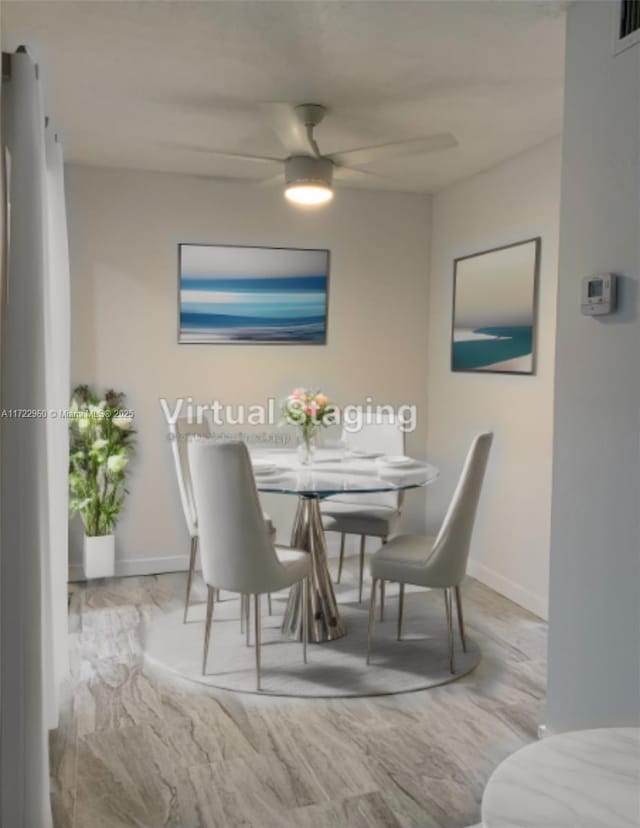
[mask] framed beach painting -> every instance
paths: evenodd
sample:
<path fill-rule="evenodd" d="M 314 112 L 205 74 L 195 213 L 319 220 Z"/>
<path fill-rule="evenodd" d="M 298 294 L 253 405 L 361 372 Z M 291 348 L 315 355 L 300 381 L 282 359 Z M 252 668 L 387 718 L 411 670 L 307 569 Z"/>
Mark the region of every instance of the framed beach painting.
<path fill-rule="evenodd" d="M 326 344 L 328 299 L 329 251 L 322 249 L 303 249 L 197 244 L 179 244 L 179 343 L 236 344 Z"/>
<path fill-rule="evenodd" d="M 519 374 L 534 374 L 535 368 L 537 293 L 541 245 L 541 238 L 536 238 L 456 259 L 454 265 L 454 292 L 451 354 L 452 370 L 458 372 L 481 372 Z"/>

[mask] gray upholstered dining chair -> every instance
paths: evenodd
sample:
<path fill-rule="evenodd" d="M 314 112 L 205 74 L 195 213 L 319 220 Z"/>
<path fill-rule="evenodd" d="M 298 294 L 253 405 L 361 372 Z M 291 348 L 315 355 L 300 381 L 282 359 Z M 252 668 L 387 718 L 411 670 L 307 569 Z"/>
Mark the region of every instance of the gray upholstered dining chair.
<path fill-rule="evenodd" d="M 346 534 L 360 535 L 359 573 L 359 601 L 362 601 L 364 571 L 365 543 L 368 536 L 380 538 L 384 544 L 396 530 L 401 514 L 403 499 L 403 492 L 384 492 L 365 495 L 340 495 L 328 498 L 321 503 L 324 531 L 340 532 L 341 536 L 337 583 L 341 578 L 344 560 Z M 405 448 L 404 434 L 395 418 L 391 416 L 382 419 L 379 423 L 362 422 L 357 430 L 343 432 L 342 439 L 348 450 L 356 452 L 374 452 L 389 455 L 403 455 Z"/>
<path fill-rule="evenodd" d="M 183 514 L 190 537 L 190 551 L 183 622 L 186 624 L 190 602 L 190 597 L 198 550 L 198 519 L 193 492 L 188 458 L 187 445 L 190 439 L 204 439 L 212 436 L 207 420 L 199 423 L 185 417 L 176 419 L 175 424 L 168 422 L 169 436 Z M 275 529 L 269 516 L 264 513 L 264 519 L 271 534 L 275 535 Z M 244 623 L 245 612 L 241 610 L 241 623 Z M 269 596 L 269 611 L 271 606 Z"/>
<path fill-rule="evenodd" d="M 440 529 L 436 537 L 401 535 L 394 538 L 376 552 L 371 562 L 372 583 L 369 616 L 367 664 L 370 660 L 375 617 L 376 588 L 387 580 L 400 583 L 397 639 L 401 640 L 404 603 L 404 589 L 406 584 L 444 590 L 445 606 L 448 634 L 450 670 L 455 674 L 453 619 L 453 593 L 455 595 L 460 635 L 463 649 L 466 653 L 466 644 L 460 586 L 466 572 L 470 543 L 483 481 L 493 437 L 492 432 L 478 434 L 473 441 L 452 499 Z"/>
<path fill-rule="evenodd" d="M 255 599 L 255 645 L 257 690 L 261 689 L 260 647 L 261 641 L 260 595 L 288 588 L 301 581 L 303 596 L 303 660 L 307 661 L 309 580 L 311 561 L 309 554 L 301 550 L 276 548 L 264 520 L 247 447 L 243 442 L 216 443 L 212 441 L 190 441 L 188 451 L 195 501 L 199 519 L 198 526 L 203 575 L 208 591 L 202 671 L 205 675 L 210 640 L 216 589 L 223 589 Z"/>

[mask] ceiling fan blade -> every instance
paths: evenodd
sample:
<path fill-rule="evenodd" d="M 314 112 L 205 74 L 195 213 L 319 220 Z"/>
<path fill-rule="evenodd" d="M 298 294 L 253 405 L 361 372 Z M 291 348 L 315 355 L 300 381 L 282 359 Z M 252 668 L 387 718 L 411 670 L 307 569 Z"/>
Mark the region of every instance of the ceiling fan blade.
<path fill-rule="evenodd" d="M 211 155 L 224 159 L 233 160 L 247 161 L 259 163 L 267 163 L 272 164 L 279 163 L 283 163 L 283 159 L 275 157 L 236 153 L 219 150 L 208 147 L 188 144 L 172 143 L 167 143 L 166 146 L 183 151 L 193 152 Z"/>
<path fill-rule="evenodd" d="M 311 150 L 305 126 L 301 122 L 294 106 L 284 103 L 266 103 L 261 105 L 261 109 L 270 126 L 289 155 L 310 154 Z"/>
<path fill-rule="evenodd" d="M 431 152 L 455 147 L 458 143 L 455 137 L 450 133 L 442 133 L 420 138 L 361 148 L 333 154 L 329 156 L 334 163 L 342 167 L 349 167 L 365 165 L 379 161 L 383 161 L 409 155 Z"/>
<path fill-rule="evenodd" d="M 384 178 L 376 174 L 346 167 L 339 167 L 335 166 L 333 174 L 334 179 L 338 182 L 356 182 L 360 181 L 364 182 Z"/>

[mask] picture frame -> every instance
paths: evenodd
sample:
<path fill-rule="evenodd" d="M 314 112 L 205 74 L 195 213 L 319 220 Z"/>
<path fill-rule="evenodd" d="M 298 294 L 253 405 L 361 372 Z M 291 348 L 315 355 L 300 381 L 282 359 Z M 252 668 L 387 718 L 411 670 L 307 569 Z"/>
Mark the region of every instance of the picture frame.
<path fill-rule="evenodd" d="M 185 243 L 178 244 L 178 344 L 326 345 L 327 340 L 329 292 L 330 250 L 323 248 L 297 248 L 248 245 Z"/>
<path fill-rule="evenodd" d="M 456 258 L 454 264 L 451 340 L 451 372 L 534 375 L 536 371 L 538 296 L 542 240 L 539 236 Z"/>

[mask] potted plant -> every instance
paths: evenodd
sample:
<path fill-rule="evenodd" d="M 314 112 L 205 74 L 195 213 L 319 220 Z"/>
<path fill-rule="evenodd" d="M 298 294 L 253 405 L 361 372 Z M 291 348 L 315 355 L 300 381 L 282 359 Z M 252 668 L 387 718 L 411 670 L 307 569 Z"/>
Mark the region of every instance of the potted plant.
<path fill-rule="evenodd" d="M 316 451 L 316 436 L 319 429 L 327 427 L 336 423 L 337 409 L 325 394 L 319 391 L 311 391 L 304 388 L 295 388 L 282 404 L 282 422 L 287 424 L 296 426 L 298 430 L 298 457 L 302 465 L 310 465 L 313 461 Z"/>
<path fill-rule="evenodd" d="M 108 577 L 114 574 L 115 554 L 114 529 L 124 504 L 127 467 L 132 450 L 133 436 L 133 416 L 125 407 L 125 399 L 122 393 L 109 390 L 102 399 L 84 384 L 74 390 L 70 408 L 70 512 L 80 514 L 84 525 L 83 564 L 86 579 Z"/>

